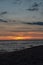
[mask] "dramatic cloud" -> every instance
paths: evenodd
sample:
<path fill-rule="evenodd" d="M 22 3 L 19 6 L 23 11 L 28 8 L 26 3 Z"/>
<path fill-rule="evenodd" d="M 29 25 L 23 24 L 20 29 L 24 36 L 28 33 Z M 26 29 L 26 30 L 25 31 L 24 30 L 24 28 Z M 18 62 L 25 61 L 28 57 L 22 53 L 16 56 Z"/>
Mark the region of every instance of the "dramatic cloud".
<path fill-rule="evenodd" d="M 39 5 L 41 5 L 36 2 L 34 2 L 32 6 L 33 7 L 31 7 L 26 10 L 31 11 L 38 11 L 39 9 Z"/>
<path fill-rule="evenodd" d="M 30 11 L 38 11 L 40 9 L 36 8 L 30 8 L 26 10 Z"/>
<path fill-rule="evenodd" d="M 35 3 L 31 6 L 34 7 L 38 7 L 40 5 L 36 2 L 33 2 Z"/>
<path fill-rule="evenodd" d="M 31 22 L 33 23 L 29 22 L 21 22 L 25 24 L 36 25 L 43 25 L 43 22 Z"/>
<path fill-rule="evenodd" d="M 8 14 L 7 13 L 7 11 L 4 11 L 0 13 L 0 15 Z"/>

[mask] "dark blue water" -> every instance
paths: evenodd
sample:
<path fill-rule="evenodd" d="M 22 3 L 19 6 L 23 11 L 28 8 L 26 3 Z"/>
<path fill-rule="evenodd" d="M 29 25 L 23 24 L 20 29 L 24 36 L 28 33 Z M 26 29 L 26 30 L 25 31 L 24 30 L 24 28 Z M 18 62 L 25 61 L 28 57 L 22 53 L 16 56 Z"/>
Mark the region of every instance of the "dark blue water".
<path fill-rule="evenodd" d="M 43 40 L 32 40 L 28 41 L 29 40 L 25 41 L 0 41 L 0 51 L 3 51 L 1 52 L 5 51 L 9 52 L 12 51 L 21 50 L 27 48 L 29 48 L 35 46 L 43 45 Z"/>

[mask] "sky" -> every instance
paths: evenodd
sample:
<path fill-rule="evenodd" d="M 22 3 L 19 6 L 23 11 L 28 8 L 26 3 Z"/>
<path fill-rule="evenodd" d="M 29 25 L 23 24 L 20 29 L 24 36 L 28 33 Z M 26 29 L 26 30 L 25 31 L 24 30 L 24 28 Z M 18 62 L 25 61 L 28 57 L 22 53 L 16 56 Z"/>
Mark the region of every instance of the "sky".
<path fill-rule="evenodd" d="M 0 40 L 14 40 L 27 39 L 43 39 L 43 0 L 0 0 Z"/>

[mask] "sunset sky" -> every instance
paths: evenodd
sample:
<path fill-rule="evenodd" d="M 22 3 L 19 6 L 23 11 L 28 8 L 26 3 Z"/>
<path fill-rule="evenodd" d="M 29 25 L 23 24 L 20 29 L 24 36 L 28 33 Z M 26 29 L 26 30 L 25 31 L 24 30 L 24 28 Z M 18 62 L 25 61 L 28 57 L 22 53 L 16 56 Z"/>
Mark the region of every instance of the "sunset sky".
<path fill-rule="evenodd" d="M 18 40 L 25 39 L 23 40 L 28 39 L 30 39 L 28 40 L 33 39 L 43 39 L 43 0 L 0 0 L 0 40 Z"/>

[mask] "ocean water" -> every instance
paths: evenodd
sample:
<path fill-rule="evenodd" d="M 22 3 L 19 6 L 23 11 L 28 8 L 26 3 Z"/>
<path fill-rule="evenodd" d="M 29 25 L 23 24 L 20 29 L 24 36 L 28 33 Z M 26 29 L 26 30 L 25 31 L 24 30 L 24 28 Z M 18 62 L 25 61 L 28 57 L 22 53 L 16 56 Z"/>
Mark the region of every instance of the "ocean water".
<path fill-rule="evenodd" d="M 30 40 L 22 41 L 12 41 L 8 40 L 10 41 L 0 41 L 0 52 L 8 52 L 20 50 L 27 48 L 29 48 L 35 46 L 43 45 L 43 40 L 32 40 L 28 41 Z"/>

